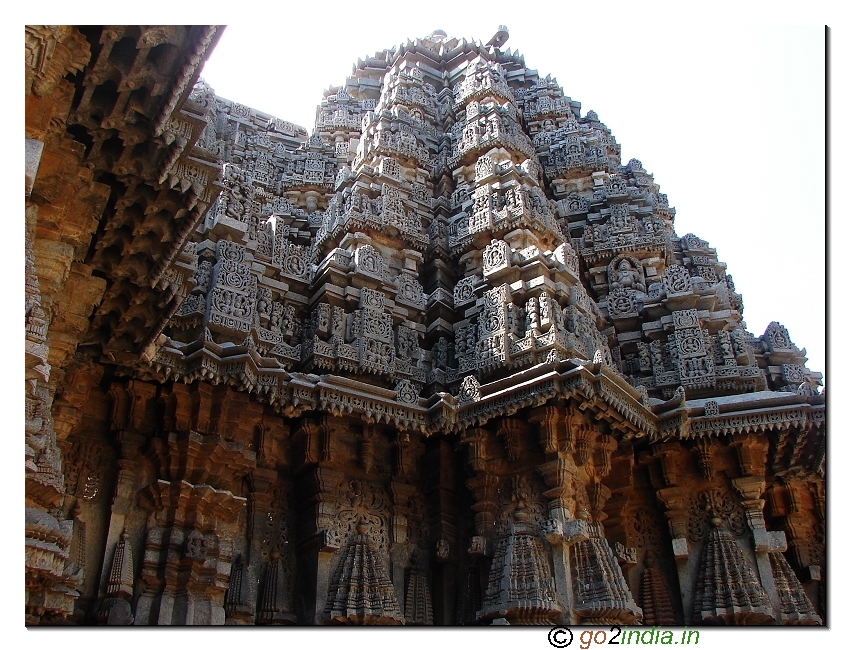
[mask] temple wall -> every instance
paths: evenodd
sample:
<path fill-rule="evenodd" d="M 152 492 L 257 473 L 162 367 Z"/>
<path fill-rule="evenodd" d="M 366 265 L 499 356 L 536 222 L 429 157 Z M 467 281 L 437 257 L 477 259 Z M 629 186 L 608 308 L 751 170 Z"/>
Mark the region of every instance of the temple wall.
<path fill-rule="evenodd" d="M 27 27 L 26 417 L 27 624 L 181 625 L 186 624 L 823 624 L 825 613 L 825 402 L 820 379 L 779 322 L 758 337 L 745 329 L 742 300 L 715 249 L 694 234 L 676 235 L 674 207 L 638 159 L 624 164 L 611 129 L 510 51 L 435 33 L 359 61 L 345 83 L 324 92 L 313 132 L 216 95 L 197 75 L 221 28 L 218 27 Z"/>

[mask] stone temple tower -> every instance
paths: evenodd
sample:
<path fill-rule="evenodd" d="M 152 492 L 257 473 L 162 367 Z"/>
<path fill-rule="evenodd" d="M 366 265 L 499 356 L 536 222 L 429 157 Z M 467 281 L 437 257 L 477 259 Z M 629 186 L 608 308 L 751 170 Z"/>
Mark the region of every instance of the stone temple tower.
<path fill-rule="evenodd" d="M 489 43 L 450 37 L 441 30 L 358 61 L 344 83 L 323 92 L 313 132 L 217 95 L 198 75 L 222 28 L 168 26 L 27 27 L 26 391 L 26 624 L 390 624 L 417 625 L 548 624 L 823 624 L 825 612 L 825 401 L 820 379 L 779 322 L 757 336 L 744 329 L 742 299 L 715 248 L 696 235 L 675 233 L 675 210 L 639 159 L 623 162 L 612 131 L 509 49 L 503 25 Z"/>

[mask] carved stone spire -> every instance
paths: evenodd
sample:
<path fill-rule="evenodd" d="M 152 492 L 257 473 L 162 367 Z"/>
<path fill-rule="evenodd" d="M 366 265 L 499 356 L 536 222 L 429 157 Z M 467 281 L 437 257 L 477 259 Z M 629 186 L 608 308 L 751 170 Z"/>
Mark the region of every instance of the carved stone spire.
<path fill-rule="evenodd" d="M 115 549 L 106 590 L 107 596 L 101 603 L 95 614 L 95 618 L 99 623 L 112 626 L 132 625 L 135 619 L 130 601 L 133 595 L 133 569 L 132 550 L 128 540 L 128 531 L 124 528 Z"/>
<path fill-rule="evenodd" d="M 133 567 L 132 550 L 128 541 L 128 533 L 125 527 L 122 533 L 119 541 L 116 546 L 107 587 L 107 595 L 132 598 L 133 592 Z"/>
<path fill-rule="evenodd" d="M 719 621 L 728 624 L 759 624 L 772 621 L 771 607 L 768 597 L 759 581 L 753 568 L 732 535 L 723 525 L 720 517 L 714 514 L 710 520 L 712 527 L 702 552 L 695 591 L 693 614 L 694 621 Z"/>
<path fill-rule="evenodd" d="M 261 587 L 257 612 L 257 623 L 269 625 L 289 624 L 295 622 L 295 616 L 292 612 L 292 596 L 286 568 L 279 552 L 275 550 L 270 553 L 270 560 L 265 569 L 265 573 Z"/>
<path fill-rule="evenodd" d="M 427 578 L 426 569 L 422 564 L 422 557 L 418 550 L 414 550 L 412 564 L 407 584 L 405 606 L 405 623 L 410 624 L 433 625 L 433 618 L 430 586 Z"/>
<path fill-rule="evenodd" d="M 325 613 L 332 622 L 346 624 L 403 624 L 404 620 L 399 608 L 394 588 L 389 578 L 385 563 L 369 537 L 367 524 L 361 518 L 356 527 L 356 532 L 343 550 L 329 587 L 328 598 Z"/>
<path fill-rule="evenodd" d="M 775 583 L 780 601 L 782 624 L 811 625 L 821 625 L 822 621 L 815 611 L 804 591 L 800 582 L 782 553 L 778 552 L 768 553 Z"/>
<path fill-rule="evenodd" d="M 557 601 L 555 585 L 549 560 L 542 540 L 531 522 L 524 504 L 521 502 L 513 514 L 514 521 L 509 525 L 508 532 L 498 541 L 495 557 L 491 566 L 488 587 L 483 607 L 478 616 L 479 621 L 502 617 L 512 624 L 546 624 L 559 619 L 563 610 Z"/>
<path fill-rule="evenodd" d="M 663 573 L 656 567 L 657 563 L 652 551 L 647 551 L 646 560 L 646 568 L 641 579 L 641 604 L 643 612 L 643 623 L 650 626 L 659 625 L 673 625 L 677 623 L 669 594 L 664 580 Z"/>
<path fill-rule="evenodd" d="M 603 534 L 601 525 L 597 523 L 588 524 L 589 535 L 588 539 L 578 542 L 573 548 L 576 577 L 574 583 L 576 591 L 576 613 L 583 617 L 583 623 L 631 623 L 640 619 L 642 611 L 635 603 L 611 548 Z"/>

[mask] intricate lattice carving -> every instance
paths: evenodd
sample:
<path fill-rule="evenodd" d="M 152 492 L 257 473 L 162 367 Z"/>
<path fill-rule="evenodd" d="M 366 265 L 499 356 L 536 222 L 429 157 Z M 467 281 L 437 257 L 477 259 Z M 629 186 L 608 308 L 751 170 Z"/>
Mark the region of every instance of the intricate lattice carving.
<path fill-rule="evenodd" d="M 711 489 L 691 498 L 689 509 L 690 517 L 688 525 L 690 541 L 698 542 L 702 539 L 709 528 L 710 518 L 717 517 L 726 522 L 729 532 L 738 537 L 743 536 L 746 531 L 746 519 L 743 509 L 732 494 L 718 489 Z"/>

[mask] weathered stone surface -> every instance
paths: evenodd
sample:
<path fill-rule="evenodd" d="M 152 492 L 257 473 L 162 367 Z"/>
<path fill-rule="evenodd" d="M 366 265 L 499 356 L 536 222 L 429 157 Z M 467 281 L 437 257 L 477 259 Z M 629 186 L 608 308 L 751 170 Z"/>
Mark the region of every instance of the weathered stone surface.
<path fill-rule="evenodd" d="M 676 235 L 673 208 L 640 160 L 620 161 L 620 146 L 605 125 L 504 46 L 509 32 L 502 26 L 487 46 L 436 32 L 357 62 L 345 84 L 324 92 L 313 131 L 220 97 L 197 75 L 221 28 L 177 26 L 71 27 L 27 26 L 26 218 L 26 624 L 570 624 L 823 623 L 825 610 L 825 399 L 804 355 L 779 322 L 757 337 L 744 329 L 742 300 L 715 249 L 694 234 Z"/>

